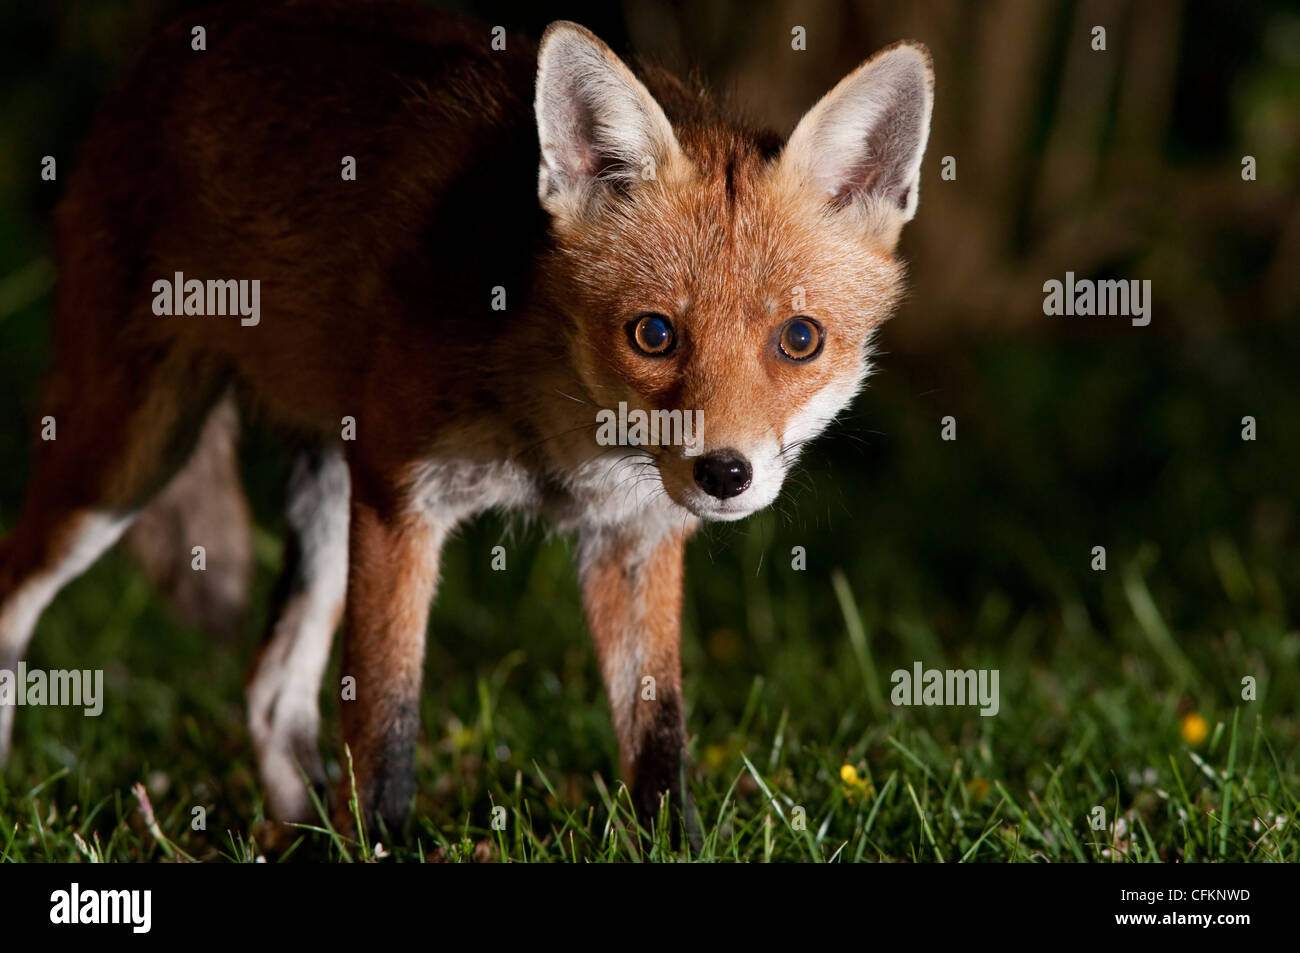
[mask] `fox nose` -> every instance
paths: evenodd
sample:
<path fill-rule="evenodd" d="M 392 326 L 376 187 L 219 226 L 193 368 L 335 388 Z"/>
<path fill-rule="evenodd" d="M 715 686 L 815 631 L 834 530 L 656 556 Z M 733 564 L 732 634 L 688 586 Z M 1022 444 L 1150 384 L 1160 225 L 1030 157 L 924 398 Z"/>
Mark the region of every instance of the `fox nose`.
<path fill-rule="evenodd" d="M 700 488 L 710 495 L 720 499 L 727 499 L 738 495 L 748 488 L 752 479 L 752 470 L 748 461 L 734 450 L 721 450 L 711 452 L 698 460 L 694 467 L 694 477 Z"/>

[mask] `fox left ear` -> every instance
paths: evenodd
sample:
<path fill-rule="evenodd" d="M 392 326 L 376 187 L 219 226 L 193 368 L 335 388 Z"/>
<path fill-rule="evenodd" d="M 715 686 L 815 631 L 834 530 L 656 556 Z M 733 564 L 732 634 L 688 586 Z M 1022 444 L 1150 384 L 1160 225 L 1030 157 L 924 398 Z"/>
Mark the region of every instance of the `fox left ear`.
<path fill-rule="evenodd" d="M 902 226 L 914 216 L 918 201 L 920 166 L 928 137 L 933 101 L 933 72 L 929 50 L 922 44 L 904 41 L 882 50 L 843 79 L 804 116 L 791 135 L 780 160 L 781 173 L 794 176 L 801 187 L 814 189 L 831 207 L 860 216 L 873 235 L 893 249 Z"/>

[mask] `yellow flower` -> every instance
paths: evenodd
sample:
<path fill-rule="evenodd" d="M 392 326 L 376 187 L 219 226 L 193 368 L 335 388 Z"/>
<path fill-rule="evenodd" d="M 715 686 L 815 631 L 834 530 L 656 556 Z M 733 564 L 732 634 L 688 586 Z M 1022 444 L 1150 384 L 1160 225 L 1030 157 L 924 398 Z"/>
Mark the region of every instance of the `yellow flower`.
<path fill-rule="evenodd" d="M 840 776 L 845 789 L 845 796 L 849 801 L 854 802 L 860 799 L 869 797 L 874 793 L 874 789 L 867 779 L 860 776 L 853 764 L 844 764 L 841 769 Z"/>
<path fill-rule="evenodd" d="M 1209 733 L 1209 726 L 1205 719 L 1198 713 L 1191 713 L 1183 717 L 1181 724 L 1181 733 L 1184 740 L 1190 745 L 1199 746 L 1205 741 Z"/>

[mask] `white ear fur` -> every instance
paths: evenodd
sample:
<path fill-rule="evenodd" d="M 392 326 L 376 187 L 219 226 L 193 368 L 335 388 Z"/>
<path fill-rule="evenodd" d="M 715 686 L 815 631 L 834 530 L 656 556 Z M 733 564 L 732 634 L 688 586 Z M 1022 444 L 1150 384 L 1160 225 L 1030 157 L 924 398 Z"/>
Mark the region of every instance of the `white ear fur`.
<path fill-rule="evenodd" d="M 680 158 L 681 153 L 669 120 L 646 88 L 600 39 L 580 25 L 558 20 L 546 29 L 539 48 L 535 106 L 541 156 L 539 172 L 539 196 L 544 207 L 554 214 L 575 201 L 582 202 L 596 182 L 616 182 L 625 186 L 653 176 Z"/>
<path fill-rule="evenodd" d="M 920 166 L 928 138 L 933 99 L 933 74 L 929 52 L 923 45 L 908 42 L 884 49 L 844 78 L 805 115 L 791 135 L 781 159 L 782 171 L 794 175 L 802 187 L 813 188 L 834 207 L 851 207 L 876 230 L 894 233 L 915 215 L 918 199 Z"/>

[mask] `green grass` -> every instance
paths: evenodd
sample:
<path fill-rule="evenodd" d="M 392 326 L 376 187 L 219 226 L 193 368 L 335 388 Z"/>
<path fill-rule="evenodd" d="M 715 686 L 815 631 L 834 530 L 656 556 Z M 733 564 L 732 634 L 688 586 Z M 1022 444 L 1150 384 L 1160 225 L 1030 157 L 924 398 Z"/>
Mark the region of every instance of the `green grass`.
<path fill-rule="evenodd" d="M 1159 173 L 1205 200 L 1132 206 L 1121 181 L 1133 160 L 1124 136 L 1091 155 L 1106 173 L 1071 197 L 1059 214 L 1111 207 L 1123 227 L 1099 230 L 1089 255 L 1108 276 L 1156 277 L 1158 316 L 1148 329 L 1110 321 L 999 323 L 957 259 L 902 239 L 917 294 L 881 332 L 880 370 L 848 419 L 814 447 L 773 513 L 704 532 L 689 546 L 683 653 L 695 791 L 709 860 L 1065 861 L 1296 860 L 1300 781 L 1300 504 L 1300 394 L 1295 385 L 1300 322 L 1278 319 L 1295 297 L 1275 258 L 1284 219 L 1237 200 L 1239 156 L 1259 156 L 1262 188 L 1279 189 L 1295 166 L 1272 114 L 1294 84 L 1264 7 L 1233 26 L 1185 29 Z M 263 606 L 280 562 L 278 494 L 287 466 L 273 440 L 250 432 L 243 465 L 259 524 L 256 610 L 230 645 L 178 624 L 122 555 L 114 552 L 61 594 L 43 618 L 28 661 L 39 668 L 103 668 L 108 698 L 98 719 L 56 707 L 20 710 L 14 756 L 0 778 L 0 860 L 374 860 L 377 835 L 349 844 L 327 829 L 284 829 L 267 822 L 242 706 L 242 676 L 266 622 Z M 641 857 L 615 773 L 616 748 L 564 541 L 481 520 L 449 548 L 429 641 L 414 843 L 382 851 L 391 859 L 629 860 Z M 43 17 L 39 3 L 15 21 L 0 119 L 0 192 L 0 534 L 13 527 L 28 474 L 55 279 L 49 217 L 60 191 L 34 175 L 41 154 L 60 155 L 60 176 L 148 26 L 97 3 L 74 4 L 83 15 Z M 1053 252 L 1060 216 L 1041 214 L 1032 174 L 996 201 L 1006 219 L 980 222 L 1002 251 L 997 268 L 1033 290 L 1074 264 Z M 986 719 L 967 709 L 893 707 L 888 675 L 919 660 L 928 668 L 997 668 L 1002 710 Z M 1055 98 L 1045 96 L 1030 133 L 985 148 L 1038 151 L 1053 139 Z M 323 745 L 337 779 L 337 660 L 322 691 Z M 926 210 L 983 186 L 972 154 L 961 182 L 929 185 Z M 1206 738 L 1189 744 L 1181 729 L 1188 714 L 1206 720 Z M 509 571 L 490 571 L 490 549 L 507 544 Z M 958 440 L 940 441 L 940 419 L 956 418 Z M 1095 545 L 1107 547 L 1107 571 L 1089 569 Z M 807 549 L 807 571 L 789 568 L 794 545 Z M 1257 418 L 1258 440 L 1241 439 L 1243 416 Z M 1258 679 L 1257 701 L 1241 699 L 1244 676 Z M 927 333 L 899 335 L 925 309 Z M 651 856 L 676 859 L 657 830 Z M 506 808 L 505 830 L 490 829 L 493 806 Z M 610 38 L 627 27 L 602 6 Z M 196 807 L 206 810 L 206 830 L 191 829 Z M 1100 806 L 1105 829 L 1088 824 Z"/>
<path fill-rule="evenodd" d="M 251 618 L 239 645 L 219 645 L 175 623 L 123 555 L 113 554 L 70 587 L 45 615 L 32 654 L 33 666 L 104 668 L 107 700 L 100 718 L 58 708 L 20 709 L 15 757 L 0 791 L 0 859 L 7 861 L 267 860 L 750 861 L 1294 861 L 1300 858 L 1295 692 L 1300 641 L 1259 598 L 1269 573 L 1250 566 L 1225 538 L 1203 553 L 1222 589 L 1208 594 L 1232 621 L 1172 635 L 1156 592 L 1170 585 L 1149 550 L 1095 574 L 1081 561 L 1075 584 L 1096 589 L 1086 601 L 1020 608 L 998 591 L 971 608 L 966 643 L 946 644 L 918 601 L 897 608 L 867 593 L 891 578 L 888 568 L 846 575 L 811 558 L 807 572 L 792 571 L 783 553 L 835 530 L 797 530 L 773 513 L 738 526 L 709 529 L 690 549 L 684 654 L 695 794 L 705 834 L 701 853 L 673 852 L 659 827 L 647 852 L 631 834 L 627 793 L 615 780 L 616 749 L 591 651 L 583 633 L 567 543 L 480 521 L 449 549 L 442 598 L 431 622 L 414 840 L 403 846 L 344 840 L 326 822 L 288 830 L 266 820 L 241 706 L 241 676 L 262 620 Z M 919 659 L 928 667 L 992 667 L 1000 670 L 1001 712 L 985 719 L 971 709 L 894 707 L 888 674 Z M 335 663 L 323 694 L 325 750 L 336 746 Z M 263 535 L 258 586 L 267 588 L 279 559 L 274 538 Z M 1182 738 L 1182 717 L 1193 712 L 1207 720 L 1208 738 L 1196 745 Z M 490 547 L 504 538 L 512 556 L 506 574 L 486 571 Z M 1259 701 L 1239 700 L 1242 675 L 1259 680 Z M 190 827 L 195 806 L 206 810 L 206 831 Z M 505 808 L 504 830 L 490 828 L 494 806 Z M 1098 806 L 1106 811 L 1104 831 L 1088 824 Z M 155 821 L 132 791 L 142 783 Z"/>
<path fill-rule="evenodd" d="M 844 861 L 1296 861 L 1300 787 L 1300 639 L 1293 595 L 1300 591 L 1300 517 L 1294 489 L 1300 466 L 1300 411 L 1289 354 L 1300 353 L 1300 323 L 1225 333 L 1215 347 L 1186 351 L 1155 335 L 1075 340 L 954 339 L 924 353 L 891 352 L 887 326 L 880 371 L 848 417 L 815 445 L 772 512 L 702 532 L 688 548 L 683 654 L 695 797 L 705 830 L 704 860 Z M 266 623 L 264 605 L 281 560 L 278 500 L 287 465 L 274 439 L 251 430 L 244 444 L 245 478 L 259 523 L 256 609 L 231 645 L 180 625 L 122 554 L 113 552 L 58 597 L 42 619 L 28 661 L 39 668 L 103 668 L 107 698 L 100 718 L 52 707 L 19 710 L 14 756 L 0 780 L 0 860 L 314 860 L 376 858 L 376 833 L 357 845 L 321 828 L 287 830 L 267 821 L 243 714 L 242 677 Z M 384 842 L 384 860 L 639 860 L 616 770 L 616 744 L 582 617 L 567 541 L 488 518 L 471 524 L 448 548 L 428 641 L 414 841 L 400 848 Z M 0 533 L 13 527 L 26 478 L 50 301 L 43 293 L 2 318 L 0 333 Z M 894 707 L 889 674 L 920 659 L 927 668 L 997 668 L 1002 710 L 986 719 L 967 709 Z M 336 779 L 347 771 L 337 762 L 337 660 L 322 690 L 322 745 Z M 1190 745 L 1180 730 L 1189 713 L 1205 719 L 1208 737 Z M 1241 440 L 1241 415 L 1259 417 L 1258 441 Z M 491 548 L 506 545 L 509 570 L 491 572 Z M 957 417 L 958 440 L 940 440 L 940 418 Z M 1093 546 L 1107 547 L 1107 571 L 1090 570 Z M 140 783 L 153 807 L 153 831 L 133 790 Z M 677 859 L 658 830 L 650 856 Z M 791 569 L 791 547 L 806 548 L 807 571 Z M 1242 677 L 1257 679 L 1257 701 L 1241 699 Z M 490 828 L 493 806 L 506 808 L 505 830 Z M 206 811 L 206 831 L 190 826 L 197 807 Z M 1241 357 L 1234 365 L 1212 359 L 1224 348 Z M 1088 823 L 1100 806 L 1104 830 Z"/>

